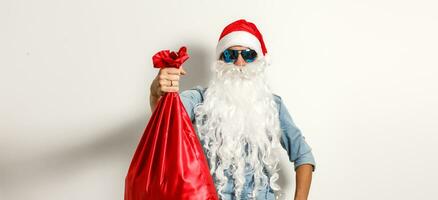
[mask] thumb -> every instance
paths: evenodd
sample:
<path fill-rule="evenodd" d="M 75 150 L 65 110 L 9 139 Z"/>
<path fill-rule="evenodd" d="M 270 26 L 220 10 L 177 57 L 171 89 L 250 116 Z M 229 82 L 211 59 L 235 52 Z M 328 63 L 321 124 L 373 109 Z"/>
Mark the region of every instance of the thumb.
<path fill-rule="evenodd" d="M 181 70 L 181 74 L 184 75 L 187 73 L 182 67 Z"/>

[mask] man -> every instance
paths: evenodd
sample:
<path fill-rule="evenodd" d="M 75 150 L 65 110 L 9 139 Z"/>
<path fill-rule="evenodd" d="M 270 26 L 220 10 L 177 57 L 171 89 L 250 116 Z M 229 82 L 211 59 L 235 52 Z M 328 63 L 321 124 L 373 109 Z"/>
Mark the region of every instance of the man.
<path fill-rule="evenodd" d="M 310 147 L 306 142 L 304 137 L 294 123 L 280 96 L 273 94 L 267 84 L 265 77 L 265 69 L 268 65 L 267 58 L 267 51 L 261 34 L 254 24 L 243 20 L 238 20 L 225 27 L 219 39 L 216 50 L 216 57 L 217 61 L 213 67 L 214 77 L 207 88 L 197 87 L 181 92 L 180 96 L 198 134 L 209 162 L 210 171 L 214 179 L 216 188 L 221 199 L 227 200 L 236 199 L 246 199 L 271 200 L 275 199 L 274 192 L 280 188 L 275 182 L 278 178 L 277 165 L 279 161 L 275 151 L 280 145 L 287 151 L 290 161 L 295 163 L 296 181 L 295 200 L 302 200 L 307 199 L 311 183 L 312 173 L 315 169 L 315 161 Z M 151 85 L 150 102 L 153 111 L 159 99 L 165 92 L 179 92 L 179 77 L 187 73 L 182 69 L 170 68 L 162 68 Z"/>

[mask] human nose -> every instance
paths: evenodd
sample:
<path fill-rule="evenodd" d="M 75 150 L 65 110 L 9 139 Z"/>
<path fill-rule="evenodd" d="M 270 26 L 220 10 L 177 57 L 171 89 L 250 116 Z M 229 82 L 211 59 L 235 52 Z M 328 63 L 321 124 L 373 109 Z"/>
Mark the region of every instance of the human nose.
<path fill-rule="evenodd" d="M 239 54 L 238 57 L 234 63 L 236 66 L 245 66 L 246 64 L 246 63 L 241 54 Z"/>

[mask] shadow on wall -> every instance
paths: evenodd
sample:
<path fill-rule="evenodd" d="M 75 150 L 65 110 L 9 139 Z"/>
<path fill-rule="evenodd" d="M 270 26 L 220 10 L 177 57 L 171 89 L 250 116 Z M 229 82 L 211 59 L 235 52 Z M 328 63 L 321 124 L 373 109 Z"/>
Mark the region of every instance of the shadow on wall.
<path fill-rule="evenodd" d="M 183 66 L 187 74 L 181 77 L 180 84 L 180 91 L 186 90 L 198 85 L 205 87 L 207 86 L 211 76 L 211 68 L 213 61 L 211 56 L 208 56 L 214 54 L 213 50 L 205 47 L 206 46 L 201 45 L 191 42 L 187 42 L 188 53 L 190 57 L 187 61 Z"/>
<path fill-rule="evenodd" d="M 69 179 L 68 177 L 76 175 L 93 166 L 100 165 L 105 162 L 115 166 L 113 168 L 124 168 L 119 170 L 120 176 L 110 177 L 115 181 L 111 183 L 107 183 L 108 188 L 117 185 L 124 184 L 124 179 L 136 147 L 145 128 L 146 123 L 150 117 L 150 113 L 146 115 L 138 116 L 135 121 L 126 124 L 117 129 L 115 129 L 104 134 L 98 134 L 105 136 L 84 143 L 67 146 L 62 150 L 18 162 L 10 163 L 1 167 L 0 176 L 0 188 L 5 189 L 4 194 L 9 199 L 22 199 L 18 195 L 25 195 L 23 191 L 32 191 L 36 185 L 47 185 L 48 188 L 51 185 L 63 185 L 65 181 Z M 119 191 L 122 192 L 124 188 L 122 186 Z M 91 126 L 93 122 L 89 122 L 88 126 Z"/>

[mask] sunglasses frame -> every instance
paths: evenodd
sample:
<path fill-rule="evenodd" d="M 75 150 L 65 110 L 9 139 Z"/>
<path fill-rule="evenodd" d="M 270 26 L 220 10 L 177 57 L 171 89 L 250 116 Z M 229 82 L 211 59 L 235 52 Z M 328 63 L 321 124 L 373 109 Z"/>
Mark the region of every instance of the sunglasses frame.
<path fill-rule="evenodd" d="M 226 63 L 233 63 L 238 59 L 239 53 L 245 61 L 245 62 L 249 63 L 253 62 L 257 59 L 257 55 L 258 56 L 256 51 L 252 49 L 237 50 L 231 49 L 225 49 L 221 54 L 221 60 L 222 60 Z M 256 55 L 252 58 L 248 58 L 250 57 L 247 57 L 252 55 Z"/>

